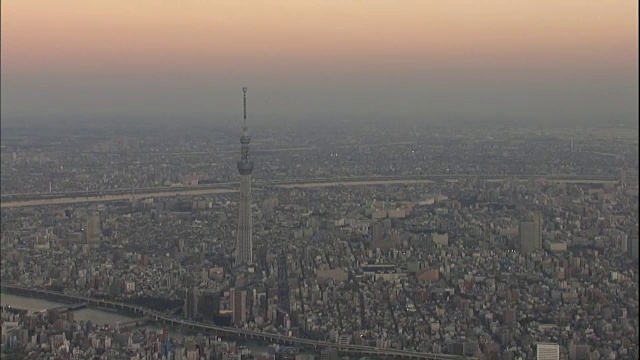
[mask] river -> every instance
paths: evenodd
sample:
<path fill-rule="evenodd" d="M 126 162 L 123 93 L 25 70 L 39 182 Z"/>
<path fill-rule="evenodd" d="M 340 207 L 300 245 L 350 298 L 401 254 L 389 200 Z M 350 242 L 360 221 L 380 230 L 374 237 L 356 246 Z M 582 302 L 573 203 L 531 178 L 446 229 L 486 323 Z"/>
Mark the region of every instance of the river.
<path fill-rule="evenodd" d="M 68 304 L 51 301 L 38 298 L 26 297 L 2 292 L 0 295 L 0 302 L 3 306 L 7 305 L 18 309 L 29 310 L 34 312 L 59 307 Z M 74 311 L 74 318 L 77 322 L 81 320 L 85 321 L 89 320 L 93 323 L 99 325 L 105 324 L 114 325 L 118 322 L 125 322 L 136 318 L 110 311 L 89 308 L 85 308 Z M 245 341 L 238 341 L 238 343 L 252 350 L 253 355 L 266 352 L 269 344 Z M 183 339 L 187 334 L 179 330 L 168 327 L 169 336 L 178 339 Z M 147 330 L 156 331 L 163 329 L 162 327 L 154 324 L 144 326 Z"/>

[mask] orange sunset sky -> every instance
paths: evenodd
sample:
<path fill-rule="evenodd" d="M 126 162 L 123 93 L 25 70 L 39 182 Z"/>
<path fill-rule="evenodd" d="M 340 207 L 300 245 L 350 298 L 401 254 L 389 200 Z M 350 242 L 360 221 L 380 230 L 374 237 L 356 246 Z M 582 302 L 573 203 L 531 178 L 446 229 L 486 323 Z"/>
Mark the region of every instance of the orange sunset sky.
<path fill-rule="evenodd" d="M 627 120 L 637 115 L 638 71 L 638 3 L 630 0 L 450 0 L 446 1 L 416 0 L 248 1 L 164 0 L 2 0 L 2 118 L 89 116 L 94 115 L 143 117 L 164 116 L 205 117 L 227 119 L 238 115 L 240 86 L 250 86 L 252 113 L 265 119 L 283 119 L 294 122 L 307 117 L 405 117 L 430 119 L 445 114 L 478 119 L 495 117 L 551 121 L 595 120 L 606 117 Z"/>

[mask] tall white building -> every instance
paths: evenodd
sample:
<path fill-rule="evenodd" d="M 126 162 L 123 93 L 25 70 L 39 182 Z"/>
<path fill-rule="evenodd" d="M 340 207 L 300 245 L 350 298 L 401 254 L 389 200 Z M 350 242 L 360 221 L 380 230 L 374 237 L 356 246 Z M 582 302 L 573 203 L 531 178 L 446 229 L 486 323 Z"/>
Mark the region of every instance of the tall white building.
<path fill-rule="evenodd" d="M 559 344 L 553 343 L 537 343 L 536 354 L 536 360 L 559 360 L 560 356 L 559 355 Z"/>

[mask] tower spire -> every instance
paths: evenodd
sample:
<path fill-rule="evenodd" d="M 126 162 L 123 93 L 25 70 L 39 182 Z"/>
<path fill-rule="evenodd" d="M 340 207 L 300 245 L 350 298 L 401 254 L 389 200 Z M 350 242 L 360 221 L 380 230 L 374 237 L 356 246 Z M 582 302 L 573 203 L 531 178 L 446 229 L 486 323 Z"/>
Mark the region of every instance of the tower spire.
<path fill-rule="evenodd" d="M 243 119 L 244 119 L 243 123 L 243 127 L 246 128 L 247 126 L 247 101 L 246 99 L 247 87 L 243 87 Z"/>

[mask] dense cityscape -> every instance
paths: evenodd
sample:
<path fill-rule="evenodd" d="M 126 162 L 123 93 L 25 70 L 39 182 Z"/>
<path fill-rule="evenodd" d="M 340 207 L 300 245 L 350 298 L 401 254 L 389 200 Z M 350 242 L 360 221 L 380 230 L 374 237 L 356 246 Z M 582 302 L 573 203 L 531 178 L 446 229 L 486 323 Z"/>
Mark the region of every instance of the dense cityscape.
<path fill-rule="evenodd" d="M 67 308 L 38 312 L 2 306 L 2 352 L 15 358 L 188 359 L 292 359 L 405 356 L 411 358 L 535 359 L 547 352 L 562 359 L 638 359 L 638 133 L 615 123 L 589 129 L 482 128 L 427 124 L 398 129 L 381 125 L 365 128 L 322 129 L 312 128 L 270 129 L 250 124 L 252 131 L 243 133 L 243 152 L 239 151 L 240 125 L 161 130 L 135 125 L 127 129 L 61 129 L 3 128 L 1 160 L 1 230 L 3 294 L 15 288 L 40 289 L 82 299 L 94 299 L 137 306 L 180 323 L 239 329 L 237 333 L 193 329 L 180 338 L 168 335 L 173 326 L 153 331 L 133 324 L 95 324 L 76 320 Z M 265 341 L 266 351 L 257 354 L 242 346 L 242 334 L 268 334 L 279 341 Z M 241 196 L 247 196 L 248 227 L 237 224 L 243 210 Z M 238 191 L 243 169 L 250 179 L 248 188 Z M 245 170 L 250 155 L 252 172 Z M 250 251 L 239 261 L 239 251 Z"/>
<path fill-rule="evenodd" d="M 640 360 L 640 153 L 637 1 L 567 0 L 414 1 L 380 0 L 149 1 L 5 0 L 1 4 L 0 115 L 0 360 Z"/>

